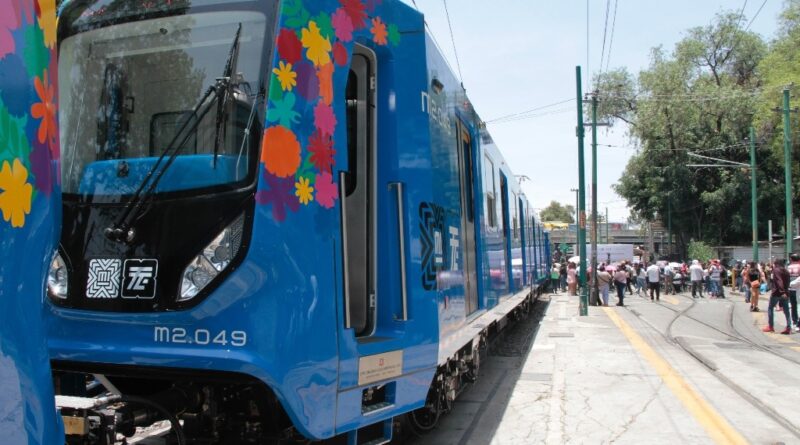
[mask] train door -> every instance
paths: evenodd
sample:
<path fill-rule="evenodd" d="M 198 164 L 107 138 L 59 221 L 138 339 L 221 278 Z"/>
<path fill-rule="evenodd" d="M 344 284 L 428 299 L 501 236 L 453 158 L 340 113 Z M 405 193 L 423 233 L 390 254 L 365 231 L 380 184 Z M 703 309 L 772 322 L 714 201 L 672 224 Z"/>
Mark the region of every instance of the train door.
<path fill-rule="evenodd" d="M 346 105 L 348 148 L 348 170 L 340 172 L 340 193 L 342 197 L 342 225 L 345 307 L 345 327 L 354 329 L 356 336 L 370 335 L 375 328 L 376 298 L 376 250 L 375 217 L 376 212 L 375 189 L 375 55 L 363 46 L 355 45 L 346 87 Z"/>
<path fill-rule="evenodd" d="M 501 172 L 501 202 L 503 226 L 502 232 L 503 236 L 504 264 L 503 262 L 504 268 L 503 272 L 506 274 L 507 291 L 511 292 L 513 288 L 512 280 L 510 242 L 511 237 L 509 223 L 510 220 L 509 215 L 510 211 L 509 206 L 509 189 L 506 175 Z"/>
<path fill-rule="evenodd" d="M 466 313 L 470 314 L 479 309 L 478 301 L 476 264 L 475 235 L 474 189 L 473 148 L 471 136 L 465 124 L 458 120 L 458 161 L 460 188 L 461 215 L 461 239 L 463 258 L 463 268 L 465 288 L 465 295 Z"/>

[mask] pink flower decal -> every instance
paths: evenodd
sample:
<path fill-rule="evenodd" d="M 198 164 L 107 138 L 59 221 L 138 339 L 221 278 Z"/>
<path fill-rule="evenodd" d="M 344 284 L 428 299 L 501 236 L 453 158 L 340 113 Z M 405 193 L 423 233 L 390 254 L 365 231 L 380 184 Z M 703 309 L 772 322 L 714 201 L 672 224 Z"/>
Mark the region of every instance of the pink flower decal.
<path fill-rule="evenodd" d="M 338 196 L 337 184 L 334 183 L 330 172 L 324 171 L 326 172 L 319 173 L 316 177 L 315 185 L 316 189 L 316 201 L 323 207 L 329 209 L 333 207 Z"/>
<path fill-rule="evenodd" d="M 314 110 L 315 127 L 324 135 L 333 136 L 337 122 L 336 117 L 331 106 L 324 103 L 325 102 L 319 101 Z"/>
<path fill-rule="evenodd" d="M 336 37 L 341 41 L 348 42 L 352 40 L 353 24 L 350 17 L 344 8 L 338 8 L 332 16 L 331 19 L 335 32 Z"/>

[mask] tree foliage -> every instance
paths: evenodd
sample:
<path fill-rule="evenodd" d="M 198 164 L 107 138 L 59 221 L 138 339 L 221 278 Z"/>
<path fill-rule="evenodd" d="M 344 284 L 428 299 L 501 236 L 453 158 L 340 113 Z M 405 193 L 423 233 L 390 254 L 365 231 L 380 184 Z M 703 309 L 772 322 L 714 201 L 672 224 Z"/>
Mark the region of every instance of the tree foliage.
<path fill-rule="evenodd" d="M 549 205 L 541 211 L 540 216 L 543 221 L 574 223 L 575 221 L 574 217 L 575 211 L 574 206 L 568 205 L 563 205 L 555 201 L 551 201 Z"/>
<path fill-rule="evenodd" d="M 595 77 L 600 103 L 599 112 L 604 119 L 628 124 L 629 136 L 638 148 L 615 187 L 616 192 L 627 200 L 634 219 L 666 222 L 670 217 L 677 243 L 685 254 L 691 238 L 715 244 L 740 244 L 750 240 L 750 170 L 735 168 L 695 168 L 686 165 L 715 163 L 691 155 L 699 155 L 749 163 L 749 127 L 754 124 L 757 132 L 759 231 L 763 240 L 768 219 L 779 221 L 783 218 L 783 193 L 782 120 L 772 109 L 780 103 L 781 87 L 791 81 L 800 82 L 800 2 L 789 3 L 782 17 L 780 35 L 769 45 L 759 35 L 742 29 L 747 19 L 737 12 L 718 14 L 709 26 L 690 28 L 670 53 L 661 47 L 653 48 L 650 57 L 650 65 L 635 76 L 624 69 L 612 70 Z"/>
<path fill-rule="evenodd" d="M 701 241 L 695 241 L 693 240 L 689 242 L 687 250 L 688 258 L 702 262 L 707 262 L 715 256 L 712 247 L 705 243 Z"/>

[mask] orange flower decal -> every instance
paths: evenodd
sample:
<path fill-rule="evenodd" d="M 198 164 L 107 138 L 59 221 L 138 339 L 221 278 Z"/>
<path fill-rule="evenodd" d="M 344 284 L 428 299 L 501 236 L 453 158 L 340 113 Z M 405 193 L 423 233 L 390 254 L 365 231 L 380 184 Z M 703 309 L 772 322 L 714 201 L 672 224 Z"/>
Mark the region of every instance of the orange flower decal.
<path fill-rule="evenodd" d="M 380 45 L 387 45 L 387 38 L 388 34 L 386 26 L 379 17 L 372 18 L 372 26 L 370 30 L 373 35 L 373 41 Z"/>
<path fill-rule="evenodd" d="M 38 130 L 37 136 L 40 143 L 48 142 L 52 149 L 55 145 L 57 135 L 56 112 L 57 107 L 54 101 L 54 88 L 48 81 L 48 74 L 46 69 L 43 75 L 43 80 L 38 77 L 34 80 L 35 89 L 41 102 L 36 103 L 31 106 L 31 115 L 37 119 L 41 119 Z"/>
<path fill-rule="evenodd" d="M 330 105 L 333 99 L 333 90 L 332 77 L 334 70 L 334 64 L 329 62 L 318 69 L 317 74 L 319 82 L 319 88 L 321 99 L 325 104 Z"/>
<path fill-rule="evenodd" d="M 28 172 L 20 160 L 15 158 L 12 166 L 5 160 L 0 169 L 0 207 L 4 221 L 10 221 L 12 227 L 23 227 L 25 222 L 25 215 L 30 213 L 33 189 L 32 185 L 27 182 L 28 176 Z"/>
<path fill-rule="evenodd" d="M 293 175 L 297 170 L 301 163 L 300 150 L 300 145 L 294 133 L 286 127 L 279 125 L 268 128 L 265 132 L 263 140 L 261 159 L 264 164 L 267 171 L 278 177 L 284 178 Z"/>

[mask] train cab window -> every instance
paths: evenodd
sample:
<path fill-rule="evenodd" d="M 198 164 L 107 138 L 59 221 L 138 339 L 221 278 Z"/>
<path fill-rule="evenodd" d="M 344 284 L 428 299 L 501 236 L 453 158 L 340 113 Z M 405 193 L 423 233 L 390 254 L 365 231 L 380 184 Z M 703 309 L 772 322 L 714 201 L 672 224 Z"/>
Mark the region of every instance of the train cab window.
<path fill-rule="evenodd" d="M 486 219 L 488 227 L 497 227 L 496 212 L 496 201 L 494 168 L 494 164 L 488 156 L 484 156 L 484 173 L 483 177 L 484 181 L 484 189 L 486 197 Z"/>
<path fill-rule="evenodd" d="M 375 130 L 375 55 L 365 47 L 355 45 L 345 93 L 348 171 L 342 173 L 344 188 L 342 223 L 344 261 L 346 278 L 344 282 L 347 320 L 358 336 L 370 335 L 374 331 L 376 304 L 375 259 L 375 204 L 374 200 Z"/>

